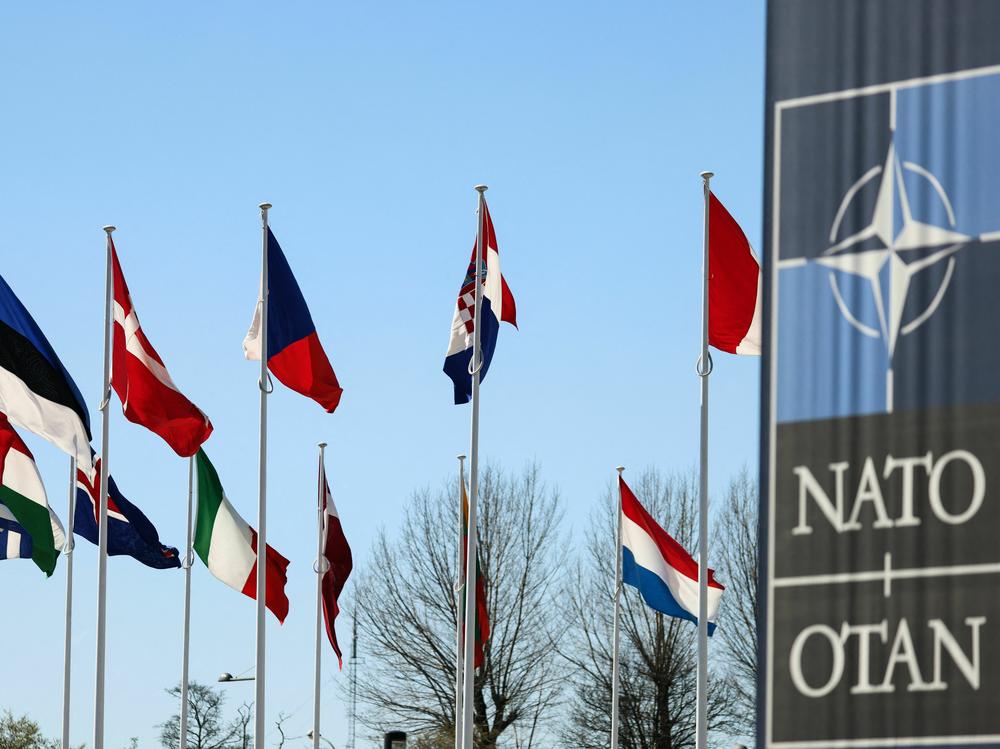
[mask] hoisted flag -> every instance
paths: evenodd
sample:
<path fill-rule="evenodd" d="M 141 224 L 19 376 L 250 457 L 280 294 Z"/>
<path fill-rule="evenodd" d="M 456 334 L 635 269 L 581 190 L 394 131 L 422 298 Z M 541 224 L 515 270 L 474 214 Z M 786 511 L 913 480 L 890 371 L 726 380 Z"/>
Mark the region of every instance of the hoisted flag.
<path fill-rule="evenodd" d="M 475 627 L 476 639 L 474 645 L 474 668 L 479 669 L 484 665 L 485 658 L 484 649 L 491 632 L 490 620 L 487 605 L 484 579 L 477 548 L 475 581 L 476 587 L 476 620 Z M 463 554 L 462 581 L 466 579 L 468 539 L 468 497 L 465 485 L 463 480 L 462 487 L 463 510 L 462 543 Z M 463 595 L 459 616 L 464 619 L 465 604 Z"/>
<path fill-rule="evenodd" d="M 16 520 L 8 508 L 0 501 L 0 560 L 15 559 L 21 558 L 26 559 L 32 558 L 32 540 L 30 535 Z"/>
<path fill-rule="evenodd" d="M 212 574 L 232 588 L 255 600 L 258 562 L 257 533 L 235 510 L 225 494 L 217 473 L 205 452 L 202 448 L 196 455 L 198 502 L 193 548 Z M 288 560 L 267 544 L 266 551 L 265 604 L 282 623 L 288 614 L 289 604 L 284 590 L 287 579 Z"/>
<path fill-rule="evenodd" d="M 483 280 L 481 306 L 482 327 L 480 333 L 480 341 L 483 361 L 480 376 L 481 381 L 488 371 L 496 345 L 501 320 L 517 327 L 515 300 L 501 272 L 498 245 L 488 208 L 483 198 L 485 230 L 482 261 L 485 271 Z M 474 245 L 471 260 L 459 293 L 454 312 L 450 338 L 443 370 L 454 383 L 454 404 L 468 403 L 472 393 L 472 377 L 469 371 L 473 351 L 475 327 L 475 277 L 477 241 Z"/>
<path fill-rule="evenodd" d="M 709 343 L 716 348 L 733 354 L 760 355 L 762 342 L 761 281 L 760 266 L 742 229 L 713 193 L 709 193 Z"/>
<path fill-rule="evenodd" d="M 7 524 L 7 543 L 17 547 L 17 557 L 25 549 L 38 567 L 50 577 L 54 570 L 59 554 L 65 542 L 64 528 L 58 518 L 48 505 L 46 494 L 33 455 L 13 428 L 4 414 L 0 413 L 0 503 L 10 516 L 7 520 L 15 520 L 20 529 Z M 28 547 L 23 546 L 27 536 Z"/>
<path fill-rule="evenodd" d="M 128 420 L 145 427 L 162 437 L 179 456 L 186 457 L 192 456 L 211 434 L 213 427 L 206 415 L 201 411 L 178 390 L 161 359 L 141 328 L 119 261 L 113 241 L 108 235 L 113 267 L 113 300 L 114 332 L 112 370 L 112 384 L 122 403 L 124 414 Z"/>
<path fill-rule="evenodd" d="M 318 336 L 315 326 L 298 284 L 274 235 L 268 227 L 267 232 L 268 294 L 267 323 L 267 367 L 287 387 L 316 401 L 328 412 L 333 413 L 340 401 L 342 390 Z M 259 297 L 251 325 L 242 345 L 246 359 L 259 361 L 261 357 L 261 331 L 262 299 Z"/>
<path fill-rule="evenodd" d="M 89 416 L 82 395 L 39 327 L 4 279 L 0 276 L 0 411 L 6 413 L 11 422 L 44 438 L 69 455 L 75 457 L 79 466 L 91 466 L 90 431 Z"/>
<path fill-rule="evenodd" d="M 698 564 L 685 549 L 664 530 L 641 505 L 623 479 L 619 476 L 622 518 L 622 582 L 637 588 L 645 601 L 651 608 L 670 616 L 681 618 L 697 623 L 699 598 L 698 583 Z M 715 629 L 714 622 L 724 587 L 714 579 L 714 570 L 708 569 L 708 630 L 710 635 Z"/>
<path fill-rule="evenodd" d="M 322 610 L 327 637 L 337 656 L 342 668 L 342 653 L 338 643 L 335 628 L 335 620 L 339 613 L 338 599 L 353 568 L 352 552 L 345 536 L 326 476 L 325 467 L 322 467 L 322 478 L 324 497 L 323 504 L 322 555 L 329 565 L 322 579 Z"/>

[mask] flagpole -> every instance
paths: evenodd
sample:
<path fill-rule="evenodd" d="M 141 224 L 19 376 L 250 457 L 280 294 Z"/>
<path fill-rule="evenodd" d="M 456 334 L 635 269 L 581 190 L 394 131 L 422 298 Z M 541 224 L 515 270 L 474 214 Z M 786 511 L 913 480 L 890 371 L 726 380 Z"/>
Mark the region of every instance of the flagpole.
<path fill-rule="evenodd" d="M 473 749 L 474 723 L 473 709 L 475 628 L 476 618 L 476 590 L 475 573 L 478 554 L 477 512 L 478 496 L 479 424 L 479 405 L 480 373 L 482 365 L 481 338 L 482 281 L 484 248 L 485 198 L 486 185 L 478 185 L 474 188 L 478 193 L 478 216 L 475 271 L 474 340 L 470 371 L 472 376 L 470 474 L 470 488 L 465 581 L 465 606 L 463 676 L 463 725 L 461 749 Z"/>
<path fill-rule="evenodd" d="M 66 558 L 66 570 L 67 576 L 65 614 L 64 655 L 64 677 L 61 749 L 70 749 L 69 738 L 71 687 L 72 612 L 73 592 L 73 564 L 75 500 L 76 474 L 76 459 L 71 456 L 69 462 L 70 466 L 68 508 L 67 529 L 63 552 Z"/>
<path fill-rule="evenodd" d="M 699 554 L 698 643 L 696 724 L 697 728 L 696 749 L 707 749 L 708 717 L 707 683 L 708 679 L 708 455 L 708 426 L 709 376 L 712 370 L 712 364 L 709 348 L 709 232 L 710 180 L 714 175 L 708 170 L 700 174 L 703 180 L 704 212 L 701 347 L 697 371 L 701 385 L 699 513 Z"/>
<path fill-rule="evenodd" d="M 93 749 L 103 749 L 104 743 L 106 636 L 106 594 L 108 499 L 109 409 L 111 390 L 111 327 L 113 290 L 112 275 L 112 233 L 116 227 L 109 225 L 103 227 L 107 238 L 106 259 L 106 290 L 104 326 L 104 371 L 101 409 L 102 415 L 102 443 L 100 476 L 97 605 L 95 689 L 94 739 Z"/>
<path fill-rule="evenodd" d="M 185 575 L 182 648 L 182 661 L 179 730 L 179 749 L 186 749 L 187 745 L 189 668 L 191 589 L 191 574 L 193 562 L 193 481 L 195 456 L 190 456 L 188 478 L 186 544 L 183 566 Z"/>
<path fill-rule="evenodd" d="M 259 482 L 257 534 L 256 622 L 255 667 L 255 709 L 254 747 L 266 747 L 265 702 L 265 623 L 266 579 L 266 476 L 267 396 L 270 391 L 267 366 L 268 352 L 268 210 L 272 207 L 270 203 L 264 202 L 259 205 L 262 219 L 262 255 L 261 298 L 262 302 L 260 335 L 261 347 L 259 387 L 260 399 L 259 458 Z"/>
<path fill-rule="evenodd" d="M 619 499 L 617 505 L 616 564 L 614 587 L 613 651 L 612 680 L 611 749 L 618 749 L 620 713 L 619 709 L 620 685 L 620 604 L 622 589 L 622 536 L 623 526 L 620 482 L 619 485 Z M 616 469 L 620 480 L 624 470 L 624 466 L 618 466 Z"/>
<path fill-rule="evenodd" d="M 462 739 L 462 734 L 464 703 L 463 663 L 462 634 L 465 621 L 461 615 L 462 607 L 461 603 L 464 590 L 463 563 L 463 527 L 465 522 L 464 509 L 464 489 L 465 485 L 464 468 L 465 455 L 460 453 L 457 457 L 459 464 L 458 511 L 458 537 L 455 587 L 456 609 L 456 649 L 455 698 L 456 702 L 455 717 L 455 746 L 460 747 Z"/>
<path fill-rule="evenodd" d="M 322 608 L 322 581 L 329 564 L 324 555 L 323 540 L 323 534 L 325 509 L 324 504 L 324 462 L 326 442 L 318 442 L 319 452 L 317 506 L 318 529 L 317 534 L 317 554 L 315 570 L 317 575 L 316 598 L 315 666 L 314 677 L 314 709 L 312 739 L 313 749 L 320 749 L 321 662 Z"/>

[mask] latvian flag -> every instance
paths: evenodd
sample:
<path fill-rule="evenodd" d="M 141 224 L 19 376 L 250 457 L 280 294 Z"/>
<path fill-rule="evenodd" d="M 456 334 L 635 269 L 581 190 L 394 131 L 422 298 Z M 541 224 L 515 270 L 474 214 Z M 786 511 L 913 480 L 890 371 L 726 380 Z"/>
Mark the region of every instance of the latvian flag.
<path fill-rule="evenodd" d="M 160 541 L 158 531 L 148 518 L 120 492 L 113 478 L 108 475 L 108 556 L 130 556 L 145 565 L 155 569 L 168 569 L 181 567 L 177 548 L 163 545 Z M 74 533 L 97 545 L 99 541 L 99 519 L 101 460 L 97 457 L 93 471 L 77 470 L 76 485 L 77 489 L 74 519 Z"/>
<path fill-rule="evenodd" d="M 330 643 L 338 658 L 338 661 L 342 669 L 342 653 L 338 643 L 335 628 L 335 620 L 339 613 L 338 599 L 353 568 L 352 552 L 346 539 L 327 479 L 324 466 L 322 470 L 322 480 L 324 489 L 323 512 L 322 545 L 326 568 L 322 580 L 322 608 L 326 632 Z"/>
<path fill-rule="evenodd" d="M 55 568 L 57 559 L 65 541 L 64 530 L 58 518 L 48 505 L 45 491 L 31 452 L 11 426 L 6 416 L 0 412 L 0 528 L 4 532 L 0 536 L 0 558 L 12 558 L 30 556 L 38 567 L 50 577 Z"/>
<path fill-rule="evenodd" d="M 268 287 L 267 348 L 267 367 L 287 387 L 316 401 L 328 412 L 333 413 L 340 401 L 342 390 L 321 342 L 299 286 L 273 233 L 268 229 L 267 239 Z M 259 296 L 251 325 L 243 344 L 246 359 L 259 361 L 261 357 L 261 326 L 262 300 Z"/>
<path fill-rule="evenodd" d="M 761 310 L 761 277 L 760 266 L 743 231 L 714 194 L 710 194 L 709 209 L 709 343 L 716 348 L 729 353 L 745 355 L 760 355 L 762 333 Z"/>
<path fill-rule="evenodd" d="M 483 359 L 479 380 L 485 379 L 496 345 L 501 320 L 517 327 L 515 301 L 509 288 L 501 273 L 498 245 L 489 211 L 484 200 L 484 257 L 485 277 L 482 290 L 482 327 L 480 333 L 481 352 Z M 469 370 L 473 352 L 475 324 L 475 290 L 476 242 L 473 247 L 471 260 L 460 290 L 454 313 L 449 343 L 443 370 L 454 383 L 454 404 L 462 404 L 471 401 L 472 377 Z"/>
<path fill-rule="evenodd" d="M 0 276 L 0 409 L 11 422 L 44 438 L 69 455 L 76 457 L 78 466 L 91 467 L 91 438 L 89 416 L 82 395 L 37 324 L 3 278 Z"/>
<path fill-rule="evenodd" d="M 183 457 L 192 456 L 212 432 L 212 425 L 206 415 L 201 411 L 178 390 L 159 356 L 145 335 L 138 320 L 113 242 L 109 237 L 113 268 L 114 338 L 113 351 L 112 384 L 122 403 L 125 417 L 134 423 L 144 426 L 163 438 L 177 454 Z"/>
<path fill-rule="evenodd" d="M 258 565 L 257 533 L 235 510 L 225 494 L 216 471 L 203 449 L 196 454 L 198 498 L 194 544 L 195 551 L 214 576 L 234 589 L 256 600 L 257 569 Z M 284 590 L 287 579 L 288 560 L 267 544 L 266 555 L 265 605 L 282 623 L 288 614 L 289 603 Z"/>
<path fill-rule="evenodd" d="M 475 581 L 476 589 L 476 609 L 474 655 L 474 668 L 479 669 L 485 664 L 485 647 L 490 637 L 491 629 L 489 614 L 486 597 L 485 582 L 482 572 L 479 556 L 477 552 Z M 460 616 L 464 622 L 465 606 L 464 584 L 467 573 L 468 543 L 468 522 L 469 506 L 466 488 L 463 482 L 462 489 L 463 511 L 462 540 L 462 556 L 463 564 L 461 572 L 462 590 L 460 608 Z M 460 630 L 464 637 L 464 627 Z"/>
<path fill-rule="evenodd" d="M 637 588 L 649 607 L 666 615 L 685 619 L 697 623 L 699 603 L 698 564 L 684 548 L 668 534 L 661 527 L 640 504 L 623 479 L 619 476 L 622 518 L 622 582 Z M 714 570 L 708 569 L 708 634 L 714 633 L 716 616 L 724 587 L 714 580 Z"/>

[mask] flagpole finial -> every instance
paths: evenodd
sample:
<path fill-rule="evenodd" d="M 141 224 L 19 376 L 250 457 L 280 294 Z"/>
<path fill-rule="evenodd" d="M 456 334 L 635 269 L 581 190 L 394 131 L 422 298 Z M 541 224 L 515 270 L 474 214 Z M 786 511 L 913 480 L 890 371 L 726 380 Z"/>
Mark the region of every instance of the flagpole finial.
<path fill-rule="evenodd" d="M 113 225 L 106 225 L 102 227 L 105 232 L 110 236 L 112 232 L 116 231 L 116 227 Z"/>
<path fill-rule="evenodd" d="M 327 447 L 327 443 L 325 442 L 320 442 L 319 441 L 318 446 L 320 449 L 325 449 L 323 448 Z"/>
<path fill-rule="evenodd" d="M 259 208 L 262 210 L 267 210 L 271 208 L 272 208 L 272 204 L 268 202 L 263 202 L 259 204 Z"/>
<path fill-rule="evenodd" d="M 460 454 L 456 456 L 459 461 L 463 461 L 466 459 L 466 455 L 464 454 Z"/>
<path fill-rule="evenodd" d="M 707 184 L 711 178 L 715 176 L 713 171 L 703 171 L 699 173 L 701 177 Z"/>
<path fill-rule="evenodd" d="M 475 185 L 474 189 L 481 194 L 485 193 L 488 189 L 488 186 L 484 184 L 477 184 L 479 185 Z"/>
<path fill-rule="evenodd" d="M 616 470 L 618 473 L 620 477 L 621 475 L 625 469 L 625 467 L 623 466 L 618 466 L 617 465 Z"/>

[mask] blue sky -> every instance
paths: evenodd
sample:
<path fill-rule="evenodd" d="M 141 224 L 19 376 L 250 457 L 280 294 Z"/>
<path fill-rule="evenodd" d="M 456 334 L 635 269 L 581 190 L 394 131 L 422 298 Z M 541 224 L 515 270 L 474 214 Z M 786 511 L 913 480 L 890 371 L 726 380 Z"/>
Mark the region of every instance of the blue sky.
<path fill-rule="evenodd" d="M 268 722 L 282 709 L 294 736 L 309 730 L 312 668 L 315 443 L 325 439 L 334 494 L 359 565 L 379 527 L 394 529 L 410 491 L 450 477 L 468 444 L 468 407 L 451 406 L 451 386 L 441 369 L 454 302 L 475 233 L 475 183 L 485 182 L 508 281 L 517 299 L 520 331 L 505 326 L 482 398 L 483 459 L 514 468 L 534 460 L 563 495 L 566 530 L 583 524 L 617 465 L 689 468 L 697 457 L 701 169 L 717 171 L 716 192 L 760 247 L 764 36 L 762 3 L 631 3 L 101 3 L 21 3 L 0 9 L 3 86 L 0 271 L 36 318 L 98 415 L 101 369 L 104 223 L 117 224 L 116 244 L 141 322 L 182 390 L 212 417 L 216 430 L 206 447 L 233 502 L 248 520 L 256 515 L 257 371 L 240 350 L 255 300 L 259 273 L 259 201 L 272 201 L 271 224 L 300 283 L 346 394 L 334 416 L 279 386 L 270 402 L 269 541 L 289 558 L 290 615 L 283 628 L 269 620 Z M 175 705 L 163 690 L 178 681 L 183 575 L 116 558 L 109 562 L 107 747 L 121 749 L 133 735 L 150 748 Z M 64 565 L 47 581 L 30 562 L 1 565 L 3 659 L 0 706 L 28 713 L 53 737 L 60 731 Z M 158 437 L 124 420 L 117 399 L 112 410 L 110 466 L 122 490 L 150 516 L 168 544 L 183 545 L 186 467 Z M 191 678 L 212 683 L 220 671 L 243 672 L 253 665 L 253 603 L 212 578 L 199 561 L 194 578 Z M 717 354 L 712 384 L 712 485 L 757 457 L 758 361 Z M 83 540 L 77 545 L 72 741 L 92 742 L 95 549 Z M 57 512 L 65 517 L 67 459 L 47 444 L 27 435 Z M 347 722 L 334 683 L 345 678 L 326 651 L 323 733 L 342 748 Z M 228 686 L 233 704 L 253 694 L 247 683 Z"/>

